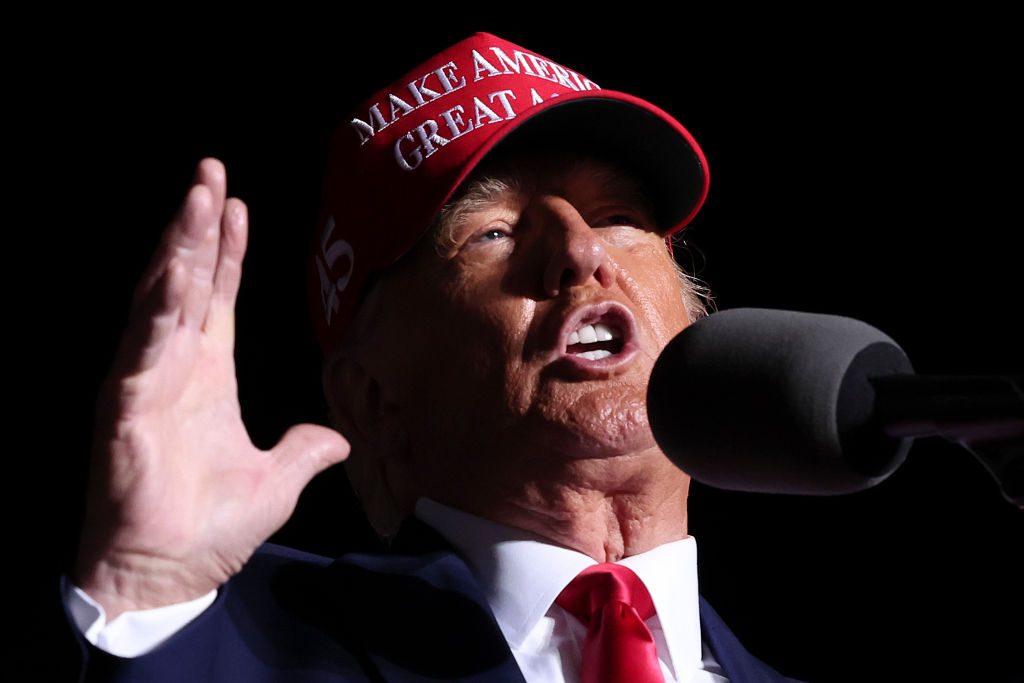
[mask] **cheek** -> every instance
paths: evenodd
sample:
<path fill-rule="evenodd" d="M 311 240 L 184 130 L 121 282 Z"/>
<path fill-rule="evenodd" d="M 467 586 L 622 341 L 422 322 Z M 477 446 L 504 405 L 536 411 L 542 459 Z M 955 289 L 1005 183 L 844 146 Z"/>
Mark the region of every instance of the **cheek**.
<path fill-rule="evenodd" d="M 448 380 L 454 388 L 463 393 L 470 406 L 476 405 L 485 410 L 494 410 L 496 403 L 520 405 L 532 387 L 527 348 L 536 305 L 532 300 L 504 295 L 495 288 L 487 289 L 463 287 L 452 291 L 431 334 L 434 338 L 441 337 L 438 348 L 444 348 L 448 366 Z"/>
<path fill-rule="evenodd" d="M 487 409 L 498 410 L 514 419 L 528 412 L 536 394 L 539 377 L 538 368 L 531 359 L 530 340 L 535 304 L 532 300 L 524 300 L 515 304 L 490 310 L 484 334 L 492 342 L 488 347 L 479 349 L 483 357 L 479 360 L 482 369 L 481 378 L 491 395 L 482 400 L 494 399 Z"/>
<path fill-rule="evenodd" d="M 659 290 L 652 305 L 661 313 L 653 318 L 654 322 L 653 326 L 659 349 L 663 348 L 690 323 L 690 315 L 685 306 L 682 287 L 678 276 L 673 272 L 668 281 Z"/>
<path fill-rule="evenodd" d="M 690 314 L 684 302 L 684 285 L 673 265 L 664 258 L 659 258 L 653 261 L 657 265 L 651 266 L 651 261 L 647 260 L 647 267 L 633 270 L 636 275 L 630 279 L 629 284 L 638 313 L 647 323 L 655 348 L 659 351 L 690 323 Z"/>

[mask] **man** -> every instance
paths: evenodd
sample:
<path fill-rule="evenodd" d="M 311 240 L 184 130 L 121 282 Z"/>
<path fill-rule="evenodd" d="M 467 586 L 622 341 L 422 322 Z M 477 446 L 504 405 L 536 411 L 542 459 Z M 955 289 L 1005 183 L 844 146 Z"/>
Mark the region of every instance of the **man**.
<path fill-rule="evenodd" d="M 233 311 L 247 235 L 246 206 L 225 196 L 225 170 L 216 160 L 201 161 L 194 184 L 135 293 L 133 315 L 100 398 L 90 504 L 74 579 L 66 588 L 69 617 L 82 632 L 83 669 L 96 678 L 166 680 L 785 680 L 746 652 L 696 593 L 695 545 L 686 528 L 687 476 L 664 458 L 647 425 L 645 398 L 650 367 L 665 344 L 701 313 L 699 299 L 672 260 L 666 237 L 686 225 L 703 203 L 709 182 L 701 149 L 680 124 L 656 107 L 629 95 L 604 91 L 583 75 L 489 34 L 477 34 L 438 54 L 368 100 L 332 142 L 322 214 L 313 244 L 309 285 L 317 330 L 325 355 L 324 386 L 338 431 L 314 425 L 295 426 L 270 452 L 252 447 L 239 414 L 233 364 Z M 351 477 L 377 531 L 394 539 L 392 554 L 347 556 L 335 562 L 261 544 L 288 518 L 300 491 L 314 474 L 349 456 Z M 607 604 L 592 577 L 619 590 Z"/>

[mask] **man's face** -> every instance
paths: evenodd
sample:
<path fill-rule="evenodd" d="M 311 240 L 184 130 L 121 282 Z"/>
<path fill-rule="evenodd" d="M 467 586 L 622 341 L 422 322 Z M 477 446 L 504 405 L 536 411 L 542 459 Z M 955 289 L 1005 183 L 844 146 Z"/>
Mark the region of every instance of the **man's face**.
<path fill-rule="evenodd" d="M 561 155 L 510 157 L 485 171 L 499 180 L 470 191 L 446 217 L 437 235 L 425 237 L 414 254 L 383 283 L 378 370 L 389 396 L 402 408 L 414 454 L 437 467 L 531 469 L 569 460 L 604 459 L 656 450 L 646 414 L 646 386 L 659 351 L 690 322 L 681 281 L 663 239 L 656 232 L 640 185 L 605 162 Z"/>

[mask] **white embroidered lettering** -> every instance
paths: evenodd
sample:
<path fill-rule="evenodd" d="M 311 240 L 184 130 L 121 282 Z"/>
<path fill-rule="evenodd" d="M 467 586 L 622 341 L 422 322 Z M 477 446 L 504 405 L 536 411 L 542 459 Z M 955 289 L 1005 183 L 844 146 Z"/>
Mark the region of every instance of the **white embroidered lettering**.
<path fill-rule="evenodd" d="M 351 279 L 354 268 L 354 252 L 350 243 L 342 239 L 329 242 L 335 226 L 335 220 L 331 216 L 325 225 L 321 240 L 321 257 L 316 259 L 321 289 L 321 300 L 326 322 L 329 326 L 339 306 L 338 295 L 346 289 Z M 348 267 L 345 273 L 336 278 L 332 279 L 330 273 L 342 259 L 348 257 Z"/>
<path fill-rule="evenodd" d="M 498 116 L 495 112 L 477 97 L 474 97 L 475 127 L 478 128 L 489 123 L 496 123 L 502 121 L 502 117 Z M 482 120 L 486 117 L 487 120 Z"/>
<path fill-rule="evenodd" d="M 461 104 L 454 107 L 439 114 L 451 132 L 451 140 L 455 140 L 462 135 L 471 131 L 475 128 L 472 121 L 465 123 L 462 116 L 465 110 Z"/>
<path fill-rule="evenodd" d="M 371 125 L 357 118 L 353 118 L 350 123 L 360 138 L 360 145 L 365 144 L 374 134 L 374 130 Z"/>
<path fill-rule="evenodd" d="M 424 157 L 428 157 L 435 153 L 439 148 L 451 141 L 437 134 L 438 126 L 434 119 L 429 119 L 414 129 L 415 133 L 419 139 L 424 152 Z"/>
<path fill-rule="evenodd" d="M 421 106 L 442 96 L 443 94 L 431 89 L 426 86 L 426 81 L 435 72 L 432 72 L 420 78 L 418 83 L 414 80 L 406 86 L 412 96 L 418 107 Z"/>
<path fill-rule="evenodd" d="M 391 106 L 391 116 L 389 124 L 394 123 L 400 115 L 399 112 L 402 114 L 408 114 L 415 110 L 413 107 L 400 98 L 393 94 L 388 95 Z"/>
<path fill-rule="evenodd" d="M 459 78 L 457 82 L 453 83 L 457 78 L 456 73 L 458 69 L 457 65 L 453 62 L 449 62 L 446 64 L 434 71 L 446 94 L 465 87 L 466 83 L 465 77 Z"/>
<path fill-rule="evenodd" d="M 579 74 L 574 71 L 569 70 L 569 74 L 575 84 L 575 90 L 580 91 L 587 89 L 582 82 Z"/>
<path fill-rule="evenodd" d="M 559 65 L 552 62 L 551 61 L 550 66 L 555 75 L 557 82 L 564 86 L 574 90 L 579 90 L 569 79 L 569 74 L 567 70 Z"/>
<path fill-rule="evenodd" d="M 538 75 L 532 71 L 524 53 L 518 50 L 513 51 L 515 59 L 511 59 L 502 51 L 500 47 L 491 47 L 490 49 L 495 55 L 499 63 L 504 66 L 503 73 L 507 75 L 514 73 L 520 74 L 524 72 L 532 76 Z"/>
<path fill-rule="evenodd" d="M 408 134 L 397 140 L 394 147 L 395 158 L 399 166 L 405 170 L 410 171 L 419 166 L 423 160 L 437 152 L 440 148 L 449 143 L 449 139 L 438 134 L 438 124 L 434 119 L 429 119 L 416 127 Z M 405 153 L 402 148 L 402 143 L 406 141 L 415 142 L 417 138 L 420 143 Z"/>
<path fill-rule="evenodd" d="M 360 137 L 360 145 L 365 144 L 376 133 L 390 125 L 388 122 L 385 122 L 379 108 L 379 104 L 375 104 L 368 109 L 368 115 L 369 123 L 358 118 L 353 118 L 350 123 Z"/>
<path fill-rule="evenodd" d="M 377 132 L 387 127 L 391 122 L 385 122 L 382 113 L 381 115 L 379 104 L 373 104 L 369 110 L 369 117 L 372 124 Z"/>
<path fill-rule="evenodd" d="M 394 152 L 397 163 L 403 169 L 407 171 L 412 171 L 422 162 L 423 157 L 419 147 L 415 147 L 409 152 L 408 157 L 402 152 L 402 143 L 405 141 L 414 142 L 413 134 L 409 133 L 395 141 Z"/>
<path fill-rule="evenodd" d="M 320 258 L 316 258 L 316 263 L 321 289 L 321 302 L 326 323 L 330 326 L 332 318 L 337 309 L 339 304 L 337 295 L 337 291 L 333 286 L 328 272 Z"/>
<path fill-rule="evenodd" d="M 505 119 L 508 120 L 515 117 L 516 115 L 509 101 L 510 96 L 513 100 L 517 99 L 512 90 L 508 89 L 508 90 L 497 91 L 490 94 L 489 100 L 492 104 L 496 98 L 501 102 L 506 114 Z"/>
<path fill-rule="evenodd" d="M 554 81 L 555 79 L 548 70 L 548 62 L 534 55 L 529 55 L 528 57 L 533 65 L 537 75 L 543 79 Z"/>
<path fill-rule="evenodd" d="M 502 73 L 485 59 L 475 48 L 472 52 L 474 67 L 474 76 L 473 81 L 476 82 L 485 77 L 491 77 L 499 75 Z M 482 73 L 486 71 L 486 75 Z"/>

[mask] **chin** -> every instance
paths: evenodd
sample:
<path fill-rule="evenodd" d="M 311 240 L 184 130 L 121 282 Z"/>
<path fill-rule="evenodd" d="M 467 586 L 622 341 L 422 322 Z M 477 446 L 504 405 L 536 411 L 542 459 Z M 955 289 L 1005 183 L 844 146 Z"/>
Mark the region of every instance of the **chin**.
<path fill-rule="evenodd" d="M 548 433 L 554 432 L 559 447 L 576 459 L 605 458 L 635 454 L 658 449 L 650 427 L 646 407 L 646 397 L 634 394 L 624 396 L 620 391 L 609 395 L 604 392 L 596 392 L 574 401 L 566 410 L 557 412 L 548 423 Z"/>

